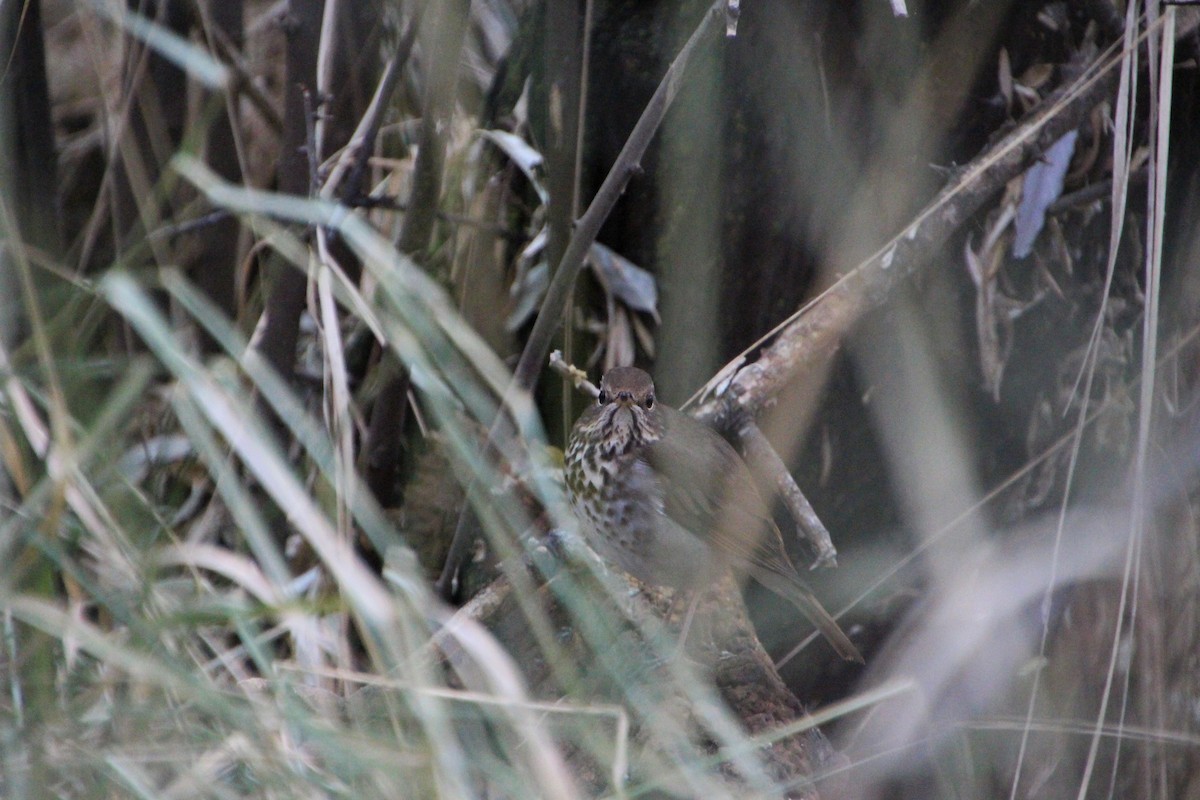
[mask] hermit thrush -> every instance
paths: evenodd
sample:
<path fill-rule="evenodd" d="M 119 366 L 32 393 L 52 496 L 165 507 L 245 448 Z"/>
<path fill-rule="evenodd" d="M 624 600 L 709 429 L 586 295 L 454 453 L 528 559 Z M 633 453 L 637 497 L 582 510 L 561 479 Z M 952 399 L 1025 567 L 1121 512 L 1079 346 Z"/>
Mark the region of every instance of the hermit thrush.
<path fill-rule="evenodd" d="M 689 416 L 657 402 L 651 377 L 637 368 L 614 368 L 604 375 L 597 401 L 582 414 L 572 430 L 564 462 L 569 497 L 589 544 L 606 559 L 646 583 L 689 589 L 701 588 L 728 567 L 747 574 L 791 602 L 818 628 L 842 658 L 862 662 L 860 653 L 806 585 L 787 556 L 782 539 L 738 454 L 721 436 Z"/>

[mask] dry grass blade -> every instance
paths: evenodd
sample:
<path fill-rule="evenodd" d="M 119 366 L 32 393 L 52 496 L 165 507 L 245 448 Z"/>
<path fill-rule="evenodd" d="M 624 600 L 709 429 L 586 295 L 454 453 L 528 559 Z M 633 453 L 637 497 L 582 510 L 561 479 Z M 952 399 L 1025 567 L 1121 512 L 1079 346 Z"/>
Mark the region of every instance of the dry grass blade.
<path fill-rule="evenodd" d="M 1088 793 L 1117 670 L 1126 604 L 1133 595 L 1130 625 L 1137 624 L 1138 583 L 1142 572 L 1142 549 L 1150 519 L 1148 458 L 1154 416 L 1163 258 L 1162 253 L 1167 181 L 1175 43 L 1175 8 L 1167 7 L 1161 21 L 1161 60 L 1157 67 L 1158 85 L 1151 108 L 1157 112 L 1152 118 L 1153 142 L 1149 188 L 1148 241 L 1145 266 L 1146 300 L 1144 312 L 1137 444 L 1129 538 L 1118 610 L 1118 623 L 1112 635 L 1112 644 L 1102 697 L 1077 797 L 1082 800 Z M 1124 728 L 1129 691 L 1130 672 L 1126 672 L 1118 728 Z"/>
<path fill-rule="evenodd" d="M 1076 387 L 1083 381 L 1080 406 L 1066 476 L 1066 486 L 1061 503 L 1050 572 L 1042 602 L 1044 613 L 1049 609 L 1052 593 L 1058 584 L 1057 570 L 1062 537 L 1081 446 L 1083 429 L 1088 419 L 1100 339 L 1118 257 L 1118 249 L 1124 228 L 1132 143 L 1131 130 L 1133 123 L 1131 109 L 1136 107 L 1138 48 L 1138 20 L 1136 6 L 1131 4 L 1127 10 L 1116 105 L 1114 114 L 1113 173 L 1112 200 L 1109 246 L 1104 290 L 1089 344 L 1084 367 L 1076 380 Z M 1022 773 L 1029 739 L 1027 730 L 1022 736 L 1010 792 L 1010 800 L 1014 800 Z M 1039 672 L 1034 678 L 1029 695 L 1027 715 L 1032 719 L 1039 696 L 1041 677 Z M 1049 635 L 1049 615 L 1046 613 L 1038 653 L 1044 658 Z"/>

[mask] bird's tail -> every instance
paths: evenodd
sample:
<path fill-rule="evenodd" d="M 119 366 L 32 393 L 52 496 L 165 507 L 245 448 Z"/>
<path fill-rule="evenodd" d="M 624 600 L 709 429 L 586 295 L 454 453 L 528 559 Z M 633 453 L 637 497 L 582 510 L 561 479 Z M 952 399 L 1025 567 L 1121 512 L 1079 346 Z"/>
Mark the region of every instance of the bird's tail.
<path fill-rule="evenodd" d="M 818 630 L 843 659 L 860 663 L 865 663 L 862 655 L 835 620 L 826 610 L 812 592 L 807 587 L 774 572 L 759 568 L 751 571 L 752 576 L 769 589 L 791 601 Z"/>

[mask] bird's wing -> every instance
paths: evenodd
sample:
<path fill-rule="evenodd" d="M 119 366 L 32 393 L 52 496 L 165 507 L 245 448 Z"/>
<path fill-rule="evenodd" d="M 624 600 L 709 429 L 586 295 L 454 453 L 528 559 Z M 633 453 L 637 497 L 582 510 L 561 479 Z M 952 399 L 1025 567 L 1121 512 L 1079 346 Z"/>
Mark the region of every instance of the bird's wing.
<path fill-rule="evenodd" d="M 717 552 L 734 561 L 789 576 L 796 576 L 796 570 L 787 558 L 780 535 L 745 465 L 733 447 L 718 434 L 682 412 L 662 407 L 665 436 L 645 448 L 644 457 L 659 477 L 666 516 L 707 542 Z"/>

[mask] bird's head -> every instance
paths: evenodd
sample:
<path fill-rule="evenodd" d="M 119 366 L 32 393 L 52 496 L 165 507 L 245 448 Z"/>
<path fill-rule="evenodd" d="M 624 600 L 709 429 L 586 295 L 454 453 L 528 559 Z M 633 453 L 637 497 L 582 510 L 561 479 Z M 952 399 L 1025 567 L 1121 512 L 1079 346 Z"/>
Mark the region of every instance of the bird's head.
<path fill-rule="evenodd" d="M 660 434 L 660 427 L 657 421 L 655 390 L 651 377 L 643 370 L 631 367 L 619 367 L 608 371 L 602 378 L 597 404 L 600 410 L 599 425 L 603 436 L 613 446 L 623 451 L 634 445 L 656 440 Z"/>

